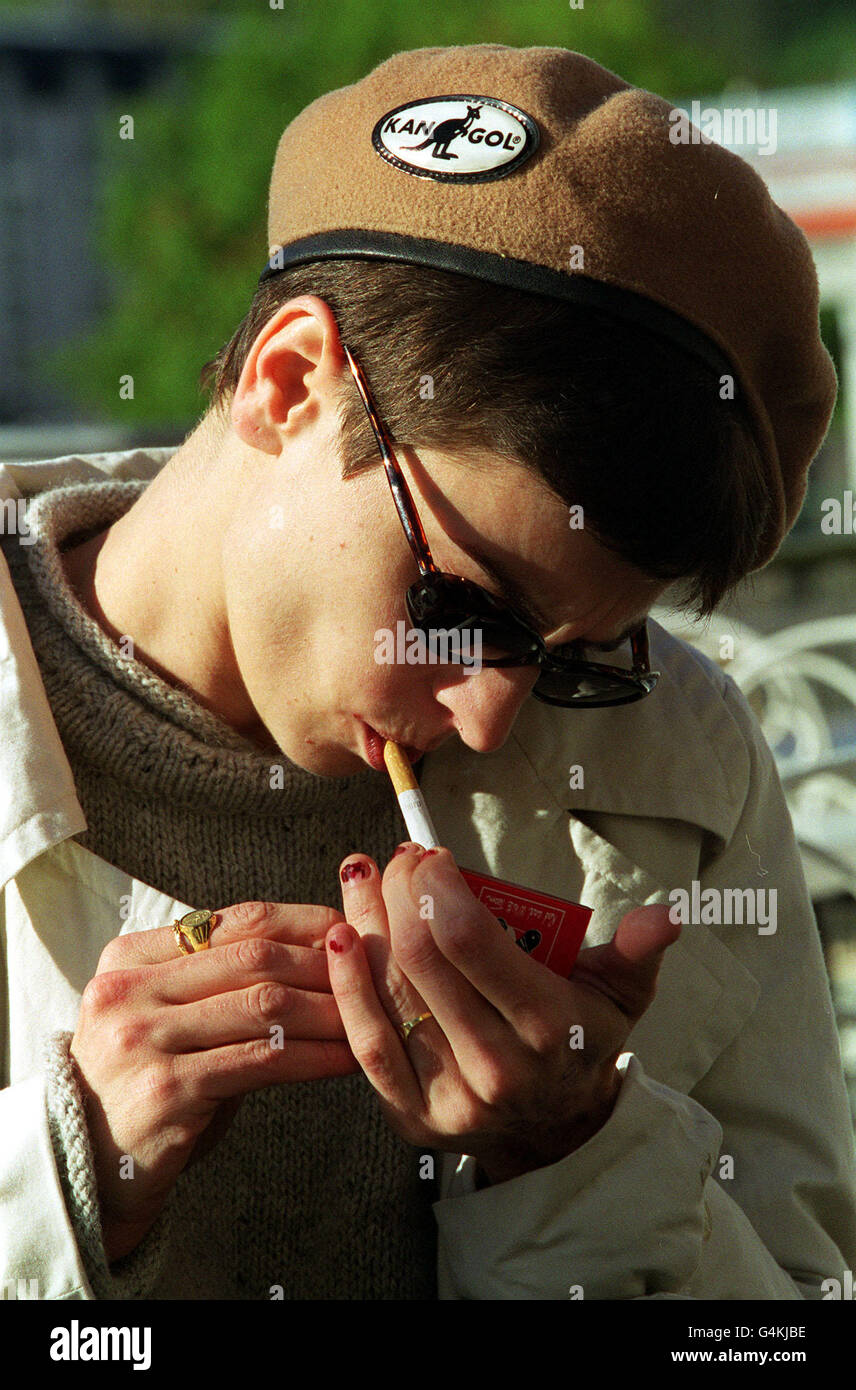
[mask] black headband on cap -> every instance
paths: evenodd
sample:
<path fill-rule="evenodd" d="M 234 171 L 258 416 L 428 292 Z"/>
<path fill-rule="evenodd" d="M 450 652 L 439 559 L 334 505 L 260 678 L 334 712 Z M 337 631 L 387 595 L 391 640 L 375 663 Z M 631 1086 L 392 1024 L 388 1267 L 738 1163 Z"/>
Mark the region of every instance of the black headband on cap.
<path fill-rule="evenodd" d="M 597 309 L 634 324 L 668 340 L 700 360 L 718 376 L 738 376 L 728 358 L 706 334 L 672 310 L 635 292 L 581 275 L 570 275 L 531 262 L 455 244 L 379 231 L 346 228 L 303 237 L 283 247 L 276 247 L 259 279 L 259 285 L 289 267 L 315 260 L 352 257 L 414 264 L 465 275 L 472 278 Z"/>

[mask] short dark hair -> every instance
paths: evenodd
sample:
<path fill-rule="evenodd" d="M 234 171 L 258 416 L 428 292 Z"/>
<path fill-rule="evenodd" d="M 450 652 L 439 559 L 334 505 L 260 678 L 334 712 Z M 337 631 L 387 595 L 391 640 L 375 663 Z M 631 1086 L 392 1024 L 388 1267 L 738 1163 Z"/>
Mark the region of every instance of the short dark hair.
<path fill-rule="evenodd" d="M 489 451 L 534 469 L 567 505 L 582 505 L 586 530 L 600 543 L 656 581 L 682 584 L 679 605 L 704 618 L 750 572 L 771 506 L 768 483 L 750 420 L 739 399 L 722 399 L 719 377 L 709 367 L 647 330 L 597 310 L 486 283 L 458 274 L 408 264 L 354 258 L 317 261 L 288 269 L 259 285 L 247 315 L 228 344 L 203 369 L 200 382 L 212 392 L 212 408 L 224 409 L 236 387 L 251 345 L 274 313 L 291 298 L 311 292 L 327 302 L 343 337 L 364 370 L 393 439 L 414 448 L 444 449 L 463 455 Z M 378 450 L 359 396 L 345 369 L 339 406 L 345 476 L 379 461 Z"/>

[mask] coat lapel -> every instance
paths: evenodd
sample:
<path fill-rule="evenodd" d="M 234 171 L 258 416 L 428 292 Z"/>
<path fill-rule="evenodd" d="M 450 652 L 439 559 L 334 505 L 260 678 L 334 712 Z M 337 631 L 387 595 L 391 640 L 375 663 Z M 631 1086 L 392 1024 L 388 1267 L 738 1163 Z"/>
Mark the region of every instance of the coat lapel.
<path fill-rule="evenodd" d="M 706 925 L 685 925 L 678 940 L 667 949 L 661 967 L 655 999 L 629 1036 L 625 1049 L 636 1053 L 650 1077 L 688 1094 L 722 1052 L 731 1043 L 755 1007 L 761 989 L 757 981 Z M 594 911 L 584 945 L 598 945 L 611 938 L 622 917 L 635 906 L 669 902 L 668 889 L 580 820 L 571 819 L 570 839 L 584 869 L 582 901 Z"/>
<path fill-rule="evenodd" d="M 656 854 L 656 820 L 680 818 L 699 829 L 683 877 L 693 879 L 702 830 L 724 843 L 731 836 L 745 795 L 746 754 L 723 708 L 713 705 L 712 717 L 720 723 L 715 745 L 692 734 L 697 765 L 682 801 L 677 779 L 640 775 L 634 748 L 648 749 L 655 759 L 663 753 L 663 729 L 689 737 L 697 715 L 685 699 L 655 717 L 638 705 L 635 730 L 619 740 L 605 717 L 614 711 L 588 711 L 587 727 L 567 722 L 571 716 L 531 704 L 523 708 L 513 735 L 499 752 L 480 756 L 447 745 L 427 759 L 421 783 L 442 841 L 454 847 L 460 865 L 583 903 L 594 910 L 583 946 L 598 946 L 611 938 L 624 915 L 635 907 L 652 903 L 669 904 L 669 887 L 573 813 L 575 809 L 614 810 L 617 788 L 632 792 L 635 815 L 652 821 L 652 847 Z M 706 925 L 688 925 L 664 956 L 655 1000 L 628 1038 L 627 1049 L 636 1052 L 651 1078 L 688 1093 L 742 1028 L 761 992 L 756 979 Z M 568 769 L 572 762 L 584 764 L 589 786 L 575 797 L 568 789 Z M 686 661 L 688 684 L 699 677 L 694 662 Z"/>

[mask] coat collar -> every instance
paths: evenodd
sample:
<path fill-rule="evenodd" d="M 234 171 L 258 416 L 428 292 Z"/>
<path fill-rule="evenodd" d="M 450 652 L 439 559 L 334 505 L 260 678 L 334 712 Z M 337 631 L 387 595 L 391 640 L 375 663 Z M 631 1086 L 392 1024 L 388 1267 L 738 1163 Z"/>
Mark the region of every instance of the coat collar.
<path fill-rule="evenodd" d="M 631 705 L 587 710 L 565 710 L 530 700 L 523 708 L 503 749 L 479 756 L 458 745 L 447 745 L 428 759 L 423 783 L 433 809 L 433 795 L 450 796 L 456 805 L 484 806 L 489 797 L 505 799 L 504 829 L 494 832 L 506 838 L 519 832 L 511 827 L 515 802 L 536 803 L 536 823 L 591 811 L 652 819 L 678 820 L 698 826 L 724 845 L 732 837 L 745 803 L 750 777 L 750 758 L 742 734 L 726 703 L 728 678 L 706 657 L 650 619 L 649 627 L 652 667 L 660 671 L 660 682 L 650 696 Z"/>
<path fill-rule="evenodd" d="M 421 782 L 441 840 L 454 846 L 458 863 L 586 905 L 594 911 L 584 945 L 593 947 L 609 940 L 626 912 L 649 903 L 668 904 L 672 884 L 666 885 L 580 818 L 584 809 L 691 823 L 726 843 L 739 820 L 749 786 L 749 754 L 713 680 L 722 676 L 707 662 L 653 624 L 652 641 L 663 676 L 654 694 L 628 709 L 587 711 L 579 726 L 575 714 L 532 703 L 525 706 L 503 751 L 488 756 L 446 746 L 428 760 Z M 655 1000 L 631 1033 L 625 1048 L 638 1054 L 650 1077 L 687 1093 L 733 1040 L 755 1007 L 760 990 L 756 979 L 706 925 L 687 928 L 665 954 Z M 570 763 L 583 764 L 585 783 L 573 802 L 567 786 Z M 634 713 L 632 730 L 619 737 L 609 725 L 609 715 Z M 653 703 L 662 686 L 665 708 L 658 714 Z M 656 830 L 652 829 L 652 852 L 656 854 Z"/>
<path fill-rule="evenodd" d="M 552 795 L 570 811 L 598 810 L 623 815 L 687 821 L 700 827 L 724 843 L 731 838 L 745 803 L 750 773 L 750 760 L 743 737 L 725 701 L 728 678 L 714 663 L 651 619 L 648 623 L 652 668 L 661 672 L 658 684 L 648 697 L 631 705 L 588 710 L 557 710 L 532 700 L 522 709 L 512 736 Z M 581 767 L 585 785 L 577 790 L 571 786 L 570 767 Z"/>
<path fill-rule="evenodd" d="M 0 728 L 4 729 L 0 752 L 0 886 L 7 884 L 24 866 L 50 846 L 85 829 L 87 824 L 76 792 L 71 768 L 52 714 L 20 604 L 13 585 L 5 556 L 0 555 Z"/>

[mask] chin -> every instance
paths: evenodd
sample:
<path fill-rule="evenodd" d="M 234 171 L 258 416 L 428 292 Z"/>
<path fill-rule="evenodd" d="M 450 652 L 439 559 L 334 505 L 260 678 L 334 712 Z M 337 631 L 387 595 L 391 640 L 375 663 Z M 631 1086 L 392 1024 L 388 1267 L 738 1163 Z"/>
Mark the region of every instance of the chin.
<path fill-rule="evenodd" d="M 280 746 L 281 750 L 291 763 L 305 771 L 319 776 L 334 777 L 350 776 L 368 770 L 368 765 L 358 754 L 345 748 L 334 745 L 311 745 L 305 742 L 299 742 L 292 746 Z"/>

